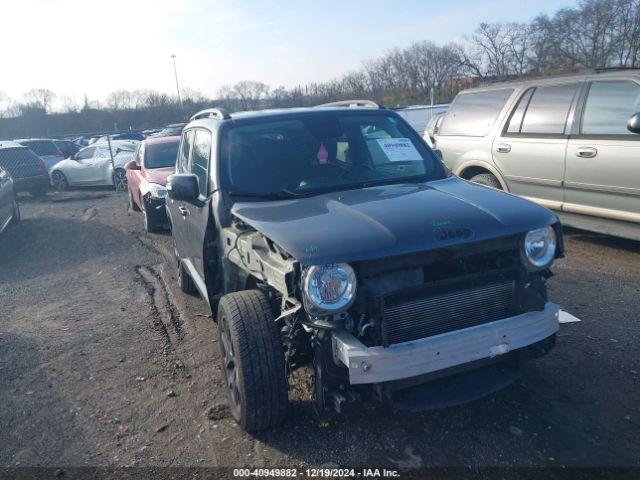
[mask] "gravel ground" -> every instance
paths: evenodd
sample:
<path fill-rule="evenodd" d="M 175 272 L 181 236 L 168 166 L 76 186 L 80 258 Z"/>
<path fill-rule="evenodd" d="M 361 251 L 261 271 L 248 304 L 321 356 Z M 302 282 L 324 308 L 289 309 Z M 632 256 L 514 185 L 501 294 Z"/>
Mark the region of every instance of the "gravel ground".
<path fill-rule="evenodd" d="M 556 348 L 548 355 L 527 365 L 525 379 L 494 395 L 470 404 L 422 414 L 395 414 L 384 408 L 365 408 L 320 425 L 311 413 L 308 371 L 297 375 L 288 422 L 275 429 L 250 436 L 236 426 L 226 408 L 215 328 L 205 303 L 178 290 L 169 234 L 148 235 L 143 232 L 141 214 L 128 211 L 126 195 L 105 191 L 77 191 L 51 195 L 43 202 L 22 197 L 23 224 L 0 235 L 0 466 L 66 465 L 171 466 L 268 466 L 277 467 L 375 465 L 406 469 L 428 466 L 640 466 L 640 346 L 638 313 L 640 309 L 640 244 L 576 231 L 567 232 L 567 258 L 557 263 L 550 285 L 550 298 L 583 321 L 561 327 Z"/>

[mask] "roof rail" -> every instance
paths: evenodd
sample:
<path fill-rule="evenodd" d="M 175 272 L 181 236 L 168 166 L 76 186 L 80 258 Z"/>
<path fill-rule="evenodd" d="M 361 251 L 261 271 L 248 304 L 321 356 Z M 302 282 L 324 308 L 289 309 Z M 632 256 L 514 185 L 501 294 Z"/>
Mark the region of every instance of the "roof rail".
<path fill-rule="evenodd" d="M 223 120 L 229 119 L 231 118 L 229 114 L 225 109 L 221 108 L 210 108 L 198 112 L 191 117 L 190 120 L 191 121 L 204 118 L 217 118 Z"/>
<path fill-rule="evenodd" d="M 370 100 L 345 100 L 343 101 L 339 101 L 318 105 L 315 107 L 339 107 L 358 108 L 363 107 L 365 108 L 382 109 L 386 108 L 382 105 Z"/>

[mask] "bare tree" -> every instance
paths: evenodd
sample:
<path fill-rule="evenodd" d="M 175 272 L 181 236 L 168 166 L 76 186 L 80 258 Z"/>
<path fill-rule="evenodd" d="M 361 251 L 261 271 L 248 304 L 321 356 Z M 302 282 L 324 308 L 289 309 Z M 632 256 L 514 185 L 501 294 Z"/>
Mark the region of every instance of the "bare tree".
<path fill-rule="evenodd" d="M 35 108 L 40 109 L 47 112 L 56 96 L 54 92 L 48 89 L 39 88 L 37 89 L 31 89 L 24 94 L 25 105 L 31 108 Z"/>

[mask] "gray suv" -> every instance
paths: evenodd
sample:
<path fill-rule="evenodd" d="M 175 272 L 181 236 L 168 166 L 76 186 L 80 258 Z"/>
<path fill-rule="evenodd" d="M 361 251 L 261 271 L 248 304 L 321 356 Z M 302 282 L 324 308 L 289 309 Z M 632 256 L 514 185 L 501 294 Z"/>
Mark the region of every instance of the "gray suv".
<path fill-rule="evenodd" d="M 442 152 L 445 163 L 460 177 L 522 196 L 556 211 L 565 224 L 594 231 L 640 240 L 640 135 L 640 75 L 640 69 L 587 75 L 569 76 L 498 84 L 464 91 L 457 96 L 445 117 L 436 138 L 436 146 Z"/>
<path fill-rule="evenodd" d="M 450 176 L 441 162 L 400 115 L 368 101 L 354 100 L 312 108 L 233 113 L 214 108 L 197 113 L 183 131 L 174 174 L 168 177 L 166 207 L 174 241 L 181 290 L 202 295 L 216 319 L 231 414 L 248 431 L 274 426 L 286 417 L 290 373 L 308 363 L 313 370 L 313 404 L 320 417 L 361 400 L 390 404 L 393 408 L 415 411 L 464 402 L 496 391 L 517 378 L 526 359 L 545 354 L 552 348 L 558 328 L 558 307 L 547 300 L 546 281 L 555 258 L 562 256 L 562 232 L 555 214 L 532 202 Z"/>

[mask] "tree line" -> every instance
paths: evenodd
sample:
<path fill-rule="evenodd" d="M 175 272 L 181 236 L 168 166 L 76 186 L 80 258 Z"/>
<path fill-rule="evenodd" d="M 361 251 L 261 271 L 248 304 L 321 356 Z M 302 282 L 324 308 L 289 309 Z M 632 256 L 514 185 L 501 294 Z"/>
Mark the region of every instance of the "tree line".
<path fill-rule="evenodd" d="M 166 123 L 184 121 L 196 110 L 213 105 L 224 107 L 231 111 L 313 105 L 348 98 L 368 98 L 393 106 L 430 103 L 447 103 L 462 89 L 490 81 L 609 68 L 640 68 L 640 0 L 583 0 L 574 7 L 560 9 L 552 15 L 541 14 L 528 23 L 481 23 L 472 34 L 461 41 L 438 45 L 430 41 L 418 41 L 405 48 L 395 48 L 376 58 L 364 61 L 360 68 L 335 79 L 288 88 L 282 87 L 273 88 L 259 81 L 242 81 L 222 88 L 215 98 L 209 98 L 197 91 L 185 88 L 181 93 L 181 98 L 154 90 L 114 91 L 101 103 L 85 97 L 81 106 L 67 97 L 58 98 L 54 92 L 46 89 L 30 89 L 19 102 L 0 93 L 0 138 L 134 128 L 156 127 Z"/>

